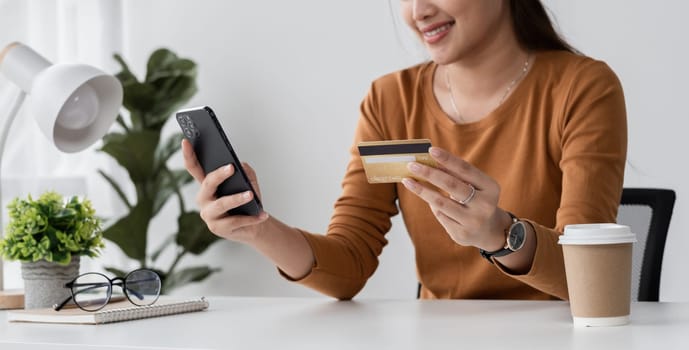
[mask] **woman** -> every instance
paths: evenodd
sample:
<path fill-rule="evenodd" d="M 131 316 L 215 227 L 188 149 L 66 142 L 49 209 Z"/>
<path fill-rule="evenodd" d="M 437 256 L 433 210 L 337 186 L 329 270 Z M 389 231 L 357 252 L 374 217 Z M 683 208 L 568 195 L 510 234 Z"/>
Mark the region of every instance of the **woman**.
<path fill-rule="evenodd" d="M 264 212 L 256 217 L 227 217 L 225 211 L 250 201 L 250 192 L 215 199 L 215 187 L 235 172 L 229 166 L 204 175 L 188 142 L 182 142 L 186 168 L 202 185 L 197 198 L 203 218 L 210 230 L 221 237 L 249 244 L 275 263 L 287 278 L 337 298 L 346 300 L 355 296 L 375 270 L 390 226 L 390 217 L 401 211 L 415 248 L 422 298 L 467 298 L 568 299 L 562 252 L 556 241 L 567 223 L 614 222 L 622 188 L 626 148 L 626 114 L 622 88 L 614 73 L 603 63 L 575 53 L 555 32 L 539 0 L 401 0 L 403 18 L 424 44 L 432 60 L 375 80 L 363 102 L 341 197 L 337 200 L 327 235 L 313 234 L 288 226 Z M 368 184 L 356 146 L 361 141 L 414 139 L 429 138 L 434 146 L 429 151 L 438 164 L 435 169 L 415 162 L 408 165 L 417 180 L 408 178 L 397 184 Z M 255 173 L 248 167 L 249 176 L 255 181 Z"/>

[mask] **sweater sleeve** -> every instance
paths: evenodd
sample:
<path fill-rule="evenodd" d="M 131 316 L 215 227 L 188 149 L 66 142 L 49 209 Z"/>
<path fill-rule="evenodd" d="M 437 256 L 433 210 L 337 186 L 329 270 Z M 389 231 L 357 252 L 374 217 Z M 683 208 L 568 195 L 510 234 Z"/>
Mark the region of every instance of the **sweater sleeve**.
<path fill-rule="evenodd" d="M 559 120 L 551 136 L 559 141 L 561 151 L 559 164 L 562 174 L 562 191 L 555 227 L 546 227 L 530 220 L 536 234 L 537 246 L 531 269 L 525 275 L 510 275 L 535 288 L 562 299 L 568 299 L 568 295 L 561 247 L 557 241 L 567 224 L 616 222 L 616 218 L 622 190 L 627 147 L 627 127 L 624 97 L 620 82 L 612 70 L 602 62 L 588 60 L 572 74 L 570 87 L 565 98 Z M 499 266 L 504 273 L 509 274 L 507 270 Z"/>
<path fill-rule="evenodd" d="M 394 184 L 379 184 L 371 185 L 367 181 L 357 147 L 358 141 L 383 140 L 381 128 L 372 116 L 379 112 L 374 85 L 362 103 L 360 109 L 360 116 L 355 135 L 354 145 L 350 149 L 351 156 L 342 185 L 342 194 L 335 203 L 334 210 L 326 235 L 312 233 L 301 231 L 312 249 L 315 259 L 315 264 L 307 275 L 296 282 L 338 299 L 351 299 L 361 290 L 378 265 L 378 258 L 387 242 L 384 236 L 392 226 L 390 218 L 398 213 L 396 188 Z"/>

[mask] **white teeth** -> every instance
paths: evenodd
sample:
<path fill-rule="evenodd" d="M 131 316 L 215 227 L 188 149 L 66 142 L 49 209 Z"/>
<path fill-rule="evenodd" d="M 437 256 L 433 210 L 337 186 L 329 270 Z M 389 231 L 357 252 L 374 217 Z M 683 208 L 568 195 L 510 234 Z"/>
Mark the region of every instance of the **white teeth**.
<path fill-rule="evenodd" d="M 451 23 L 449 23 L 444 25 L 443 25 L 432 30 L 423 33 L 425 37 L 430 37 L 434 36 L 443 31 L 447 30 L 451 27 Z"/>

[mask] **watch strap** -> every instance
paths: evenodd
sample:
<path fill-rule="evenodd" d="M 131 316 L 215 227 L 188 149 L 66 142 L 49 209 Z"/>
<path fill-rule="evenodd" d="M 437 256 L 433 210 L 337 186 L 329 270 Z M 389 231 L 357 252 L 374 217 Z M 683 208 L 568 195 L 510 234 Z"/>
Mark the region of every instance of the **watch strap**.
<path fill-rule="evenodd" d="M 480 248 L 479 247 L 479 251 L 480 255 L 492 264 L 494 264 L 493 257 L 499 257 L 504 256 L 514 252 L 513 250 L 509 249 L 506 242 L 504 247 L 495 251 L 489 252 Z M 510 212 L 507 212 L 511 219 L 511 223 L 505 230 L 505 241 L 507 242 L 509 231 L 513 224 L 519 221 L 519 220 L 515 215 Z"/>

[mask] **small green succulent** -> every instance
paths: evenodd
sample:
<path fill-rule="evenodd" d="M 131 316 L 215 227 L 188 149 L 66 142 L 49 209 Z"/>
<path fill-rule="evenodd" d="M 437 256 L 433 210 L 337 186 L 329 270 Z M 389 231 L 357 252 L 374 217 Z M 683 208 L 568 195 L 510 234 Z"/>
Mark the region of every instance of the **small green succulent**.
<path fill-rule="evenodd" d="M 73 256 L 84 256 L 96 257 L 104 246 L 102 237 L 101 220 L 96 216 L 89 200 L 81 200 L 75 196 L 66 201 L 61 195 L 53 191 L 47 191 L 34 201 L 30 194 L 27 199 L 14 198 L 8 206 L 10 220 L 5 231 L 5 236 L 0 242 L 0 253 L 5 259 L 26 262 L 32 262 L 44 260 L 65 265 L 69 264 Z"/>

